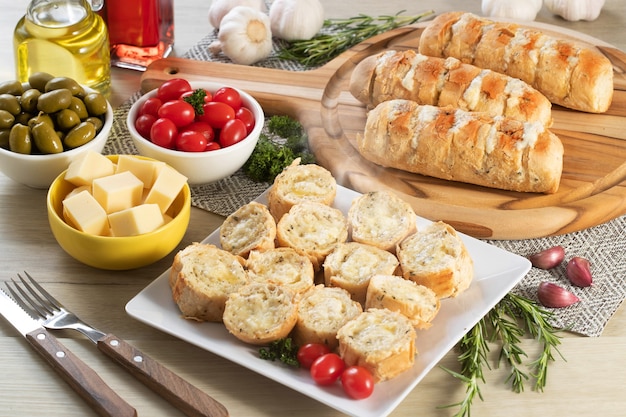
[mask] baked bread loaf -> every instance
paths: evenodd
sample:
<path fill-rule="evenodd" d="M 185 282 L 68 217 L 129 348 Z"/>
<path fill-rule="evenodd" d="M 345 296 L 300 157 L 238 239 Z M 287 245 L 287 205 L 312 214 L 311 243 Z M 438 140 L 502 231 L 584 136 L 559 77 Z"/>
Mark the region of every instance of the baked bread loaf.
<path fill-rule="evenodd" d="M 248 278 L 243 265 L 244 259 L 211 244 L 194 243 L 181 250 L 175 255 L 169 278 L 173 298 L 185 318 L 201 321 L 221 322 L 226 301 L 229 295 L 248 283 Z"/>
<path fill-rule="evenodd" d="M 348 231 L 347 220 L 341 211 L 325 204 L 313 201 L 305 201 L 295 205 L 277 222 L 277 241 L 279 247 L 290 247 L 303 254 L 307 255 L 311 261 L 315 271 L 319 271 L 325 258 L 334 248 L 338 244 L 346 241 L 348 237 Z"/>
<path fill-rule="evenodd" d="M 251 251 L 247 259 L 246 266 L 248 276 L 251 282 L 262 282 L 271 283 L 285 287 L 296 293 L 303 293 L 313 287 L 314 283 L 314 269 L 309 257 L 289 247 L 281 247 L 262 251 Z"/>
<path fill-rule="evenodd" d="M 394 253 L 397 245 L 402 239 L 416 231 L 416 215 L 411 205 L 392 192 L 384 190 L 379 190 L 363 194 L 353 200 L 347 214 L 349 235 L 352 241 L 363 243 Z"/>
<path fill-rule="evenodd" d="M 370 279 L 375 274 L 393 274 L 398 268 L 399 262 L 395 255 L 385 250 L 369 245 L 356 242 L 338 243 L 333 250 L 324 260 L 323 267 L 325 285 L 342 288 L 349 292 L 352 299 L 364 305 L 366 300 L 366 294 Z"/>
<path fill-rule="evenodd" d="M 337 186 L 336 181 L 332 175 L 327 169 L 315 164 L 311 164 L 299 165 L 300 159 L 298 158 L 289 166 L 282 171 L 275 179 L 268 193 L 268 206 L 271 213 L 277 221 L 296 204 L 305 201 L 313 201 L 328 205 L 332 205 L 336 196 Z"/>
<path fill-rule="evenodd" d="M 539 123 L 524 123 L 516 120 L 500 117 L 493 118 L 482 113 L 468 112 L 457 109 L 420 105 L 410 100 L 396 99 L 382 103 L 368 113 L 364 134 L 357 136 L 358 151 L 366 159 L 379 165 L 444 179 L 521 192 L 555 193 L 559 186 L 563 163 L 563 146 L 559 138 Z"/>
<path fill-rule="evenodd" d="M 362 366 L 370 371 L 376 382 L 388 380 L 411 368 L 414 364 L 416 352 L 415 344 L 416 334 L 409 319 L 399 313 L 386 309 L 369 309 L 350 321 L 340 328 L 337 334 L 339 345 L 339 354 L 344 360 L 347 366 L 357 365 Z"/>
<path fill-rule="evenodd" d="M 523 121 L 538 121 L 549 127 L 552 123 L 551 103 L 544 95 L 521 80 L 501 73 L 464 63 L 453 57 L 445 58 L 422 55 L 413 50 L 396 51 L 389 50 L 367 58 L 360 62 L 352 73 L 350 83 L 350 91 L 358 100 L 370 107 L 391 99 L 407 99 L 423 104 L 442 107 L 449 106 L 460 108 L 460 110 L 485 112 L 492 116 L 504 116 Z"/>
<path fill-rule="evenodd" d="M 426 329 L 432 326 L 431 322 L 437 314 L 440 308 L 440 300 L 433 290 L 415 282 L 396 275 L 376 275 L 371 278 L 367 291 L 365 309 L 378 308 L 380 309 L 385 308 L 393 311 L 397 311 L 408 318 L 416 329 Z"/>
<path fill-rule="evenodd" d="M 568 40 L 551 37 L 536 29 L 525 28 L 513 23 L 497 22 L 469 13 L 459 12 L 440 13 L 422 32 L 419 44 L 419 53 L 436 57 L 455 57 L 466 63 L 500 72 L 524 81 L 544 94 L 552 103 L 573 109 L 596 113 L 605 112 L 611 104 L 613 93 L 613 67 L 609 59 L 593 48 Z"/>
<path fill-rule="evenodd" d="M 350 295 L 346 290 L 336 287 L 328 287 L 321 284 L 315 286 L 302 295 L 298 305 L 298 318 L 291 336 L 298 347 L 308 343 L 318 343 L 327 345 L 332 351 L 338 347 L 337 332 L 345 323 L 359 315 L 363 311 L 361 304 L 351 299 Z"/>
<path fill-rule="evenodd" d="M 223 249 L 236 255 L 246 258 L 251 250 L 262 250 L 274 248 L 276 233 L 276 223 L 267 206 L 254 201 L 244 205 L 234 212 L 227 216 L 220 228 L 219 236 L 221 245 Z"/>
<path fill-rule="evenodd" d="M 438 298 L 456 297 L 468 288 L 474 276 L 473 262 L 462 239 L 451 226 L 443 222 L 434 222 L 416 233 L 408 237 L 398 245 L 397 254 L 404 278 L 411 280 L 434 291 Z"/>
<path fill-rule="evenodd" d="M 297 301 L 290 290 L 271 283 L 251 283 L 230 294 L 227 300 L 223 318 L 224 325 L 230 333 L 243 342 L 258 345 L 265 344 L 288 336 L 297 321 Z"/>

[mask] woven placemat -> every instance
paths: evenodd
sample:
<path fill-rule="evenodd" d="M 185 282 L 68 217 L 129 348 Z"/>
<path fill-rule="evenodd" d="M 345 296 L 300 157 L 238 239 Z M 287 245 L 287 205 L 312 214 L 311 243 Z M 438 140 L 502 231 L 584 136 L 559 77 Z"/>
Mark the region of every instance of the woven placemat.
<path fill-rule="evenodd" d="M 513 291 L 536 301 L 537 286 L 544 280 L 562 285 L 577 295 L 582 302 L 563 309 L 554 309 L 553 325 L 586 336 L 600 336 L 606 325 L 626 297 L 626 215 L 616 219 L 601 225 L 566 235 L 536 239 L 509 241 L 490 240 L 486 242 L 520 255 L 525 256 L 556 245 L 562 245 L 566 252 L 566 261 L 575 256 L 584 257 L 591 261 L 594 284 L 587 288 L 578 288 L 570 285 L 565 275 L 565 264 L 549 271 L 533 268 Z M 227 216 L 241 206 L 253 200 L 269 187 L 269 183 L 255 183 L 240 171 L 228 178 L 206 185 L 192 187 L 192 205 L 216 214 Z M 125 124 L 127 114 L 132 104 L 141 96 L 137 91 L 130 99 L 115 111 L 115 118 L 109 140 L 104 150 L 104 154 L 138 154 Z M 211 33 L 202 39 L 183 56 L 187 58 L 202 61 L 231 62 L 222 55 L 212 55 L 208 50 L 208 45 L 215 40 L 215 34 Z M 293 71 L 310 69 L 293 62 L 278 59 L 278 45 L 274 44 L 274 49 L 269 58 L 254 65 Z"/>

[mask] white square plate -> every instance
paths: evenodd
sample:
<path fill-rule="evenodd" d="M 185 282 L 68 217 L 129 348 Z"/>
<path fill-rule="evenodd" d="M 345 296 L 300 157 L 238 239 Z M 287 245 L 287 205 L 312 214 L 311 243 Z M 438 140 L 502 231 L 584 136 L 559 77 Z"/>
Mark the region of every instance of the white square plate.
<path fill-rule="evenodd" d="M 172 298 L 168 281 L 169 269 L 128 302 L 125 309 L 129 315 L 151 326 L 250 369 L 346 414 L 357 417 L 384 417 L 391 413 L 394 409 L 457 342 L 526 275 L 532 265 L 527 259 L 468 236 L 461 235 L 474 261 L 475 277 L 468 289 L 456 298 L 442 300 L 441 308 L 430 329 L 417 331 L 416 346 L 418 353 L 414 367 L 392 380 L 377 384 L 371 397 L 363 400 L 352 400 L 344 394 L 339 383 L 331 388 L 317 386 L 305 370 L 288 367 L 276 362 L 259 359 L 258 347 L 245 344 L 232 337 L 221 323 L 200 323 L 182 318 L 179 310 Z M 339 186 L 334 206 L 346 213 L 352 200 L 361 194 Z M 219 229 L 202 241 L 219 246 Z M 418 227 L 430 224 L 429 220 L 418 217 L 417 221 Z M 256 200 L 266 204 L 266 192 Z"/>

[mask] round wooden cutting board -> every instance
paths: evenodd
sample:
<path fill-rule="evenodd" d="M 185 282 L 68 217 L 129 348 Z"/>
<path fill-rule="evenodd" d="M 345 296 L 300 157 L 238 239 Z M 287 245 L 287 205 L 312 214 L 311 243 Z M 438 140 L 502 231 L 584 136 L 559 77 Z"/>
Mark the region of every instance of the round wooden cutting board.
<path fill-rule="evenodd" d="M 363 159 L 354 146 L 356 135 L 363 132 L 367 109 L 349 93 L 348 86 L 350 76 L 356 65 L 366 57 L 388 49 L 417 49 L 421 32 L 428 22 L 400 28 L 372 38 L 352 48 L 322 67 L 309 71 L 297 72 L 259 67 L 171 58 L 155 61 L 142 76 L 142 91 L 148 91 L 170 78 L 181 77 L 191 80 L 208 80 L 225 83 L 246 90 L 259 101 L 267 115 L 284 114 L 297 118 L 307 130 L 311 146 L 320 164 L 330 170 L 340 184 L 360 192 L 389 188 L 411 203 L 418 215 L 433 220 L 444 220 L 458 230 L 478 238 L 497 239 L 526 239 L 568 233 L 603 223 L 626 213 L 626 54 L 596 39 L 558 27 L 536 23 L 529 24 L 553 36 L 575 39 L 597 48 L 613 62 L 615 74 L 613 104 L 605 114 L 591 114 L 553 107 L 554 124 L 551 130 L 561 138 L 564 145 L 564 167 L 559 192 L 549 195 L 505 191 L 436 179 L 378 166 Z"/>

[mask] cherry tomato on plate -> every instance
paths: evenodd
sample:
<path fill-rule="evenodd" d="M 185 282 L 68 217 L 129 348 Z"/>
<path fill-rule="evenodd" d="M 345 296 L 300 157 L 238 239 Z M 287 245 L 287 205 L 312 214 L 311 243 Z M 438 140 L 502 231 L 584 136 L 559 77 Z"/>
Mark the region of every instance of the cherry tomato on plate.
<path fill-rule="evenodd" d="M 175 140 L 177 136 L 178 131 L 176 125 L 170 120 L 166 118 L 158 118 L 153 124 L 150 131 L 150 138 L 152 142 L 160 146 L 170 149 L 175 149 Z"/>
<path fill-rule="evenodd" d="M 182 94 L 193 89 L 190 84 L 187 80 L 180 78 L 175 78 L 165 81 L 157 90 L 157 97 L 164 103 L 168 101 L 173 100 L 179 99 Z"/>
<path fill-rule="evenodd" d="M 204 114 L 198 115 L 197 119 L 208 123 L 215 129 L 222 129 L 229 120 L 235 119 L 235 110 L 227 104 L 220 102 L 212 101 L 203 105 Z"/>
<path fill-rule="evenodd" d="M 243 121 L 245 125 L 248 134 L 254 129 L 255 123 L 255 119 L 254 115 L 251 110 L 246 107 L 241 106 L 235 113 L 235 118 Z"/>
<path fill-rule="evenodd" d="M 147 99 L 141 106 L 139 110 L 139 115 L 149 114 L 158 117 L 158 111 L 163 103 L 158 97 L 152 97 Z"/>
<path fill-rule="evenodd" d="M 169 119 L 179 128 L 187 125 L 191 123 L 195 120 L 195 111 L 192 105 L 182 100 L 177 99 L 165 102 L 158 110 L 158 116 L 161 118 L 165 118 Z"/>
<path fill-rule="evenodd" d="M 177 134 L 175 146 L 177 150 L 188 152 L 202 152 L 206 151 L 207 141 L 203 134 L 199 132 L 195 131 L 184 131 Z"/>
<path fill-rule="evenodd" d="M 222 147 L 226 147 L 231 146 L 239 142 L 244 139 L 247 135 L 245 124 L 241 120 L 237 119 L 233 119 L 228 121 L 221 130 L 219 134 L 219 142 Z"/>
<path fill-rule="evenodd" d="M 337 381 L 345 368 L 345 364 L 342 358 L 338 355 L 334 353 L 328 353 L 317 358 L 311 365 L 310 372 L 312 379 L 319 385 L 324 385 L 322 386 L 330 385 Z"/>
<path fill-rule="evenodd" d="M 344 390 L 352 399 L 363 399 L 369 397 L 373 392 L 375 384 L 374 379 L 370 371 L 363 367 L 359 366 L 349 366 L 341 373 L 341 383 Z"/>
<path fill-rule="evenodd" d="M 239 93 L 236 89 L 229 87 L 222 87 L 216 91 L 213 95 L 213 101 L 220 102 L 227 104 L 231 107 L 236 111 L 242 106 L 242 101 L 241 97 Z"/>
<path fill-rule="evenodd" d="M 135 127 L 138 133 L 144 138 L 149 139 L 150 135 L 151 128 L 154 123 L 158 118 L 151 114 L 143 114 L 138 116 L 135 122 Z"/>
<path fill-rule="evenodd" d="M 324 354 L 331 353 L 330 349 L 327 345 L 319 343 L 309 343 L 302 346 L 298 349 L 297 355 L 297 359 L 301 367 L 309 369 L 315 360 Z"/>

